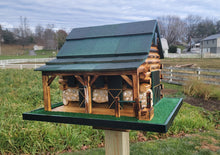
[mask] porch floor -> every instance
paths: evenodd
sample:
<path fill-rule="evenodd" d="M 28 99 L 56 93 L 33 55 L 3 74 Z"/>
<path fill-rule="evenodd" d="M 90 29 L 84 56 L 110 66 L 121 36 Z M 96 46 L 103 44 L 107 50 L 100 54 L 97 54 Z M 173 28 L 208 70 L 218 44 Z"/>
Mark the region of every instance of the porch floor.
<path fill-rule="evenodd" d="M 81 113 L 86 113 L 84 107 L 79 107 L 79 104 L 77 103 L 72 103 L 72 102 L 67 105 L 63 105 L 52 109 L 52 111 L 62 112 L 66 112 Z M 109 109 L 105 103 L 98 103 L 94 104 L 93 102 L 92 113 L 93 114 L 110 115 L 114 116 L 115 114 L 115 109 Z M 133 110 L 133 106 L 128 105 L 124 104 L 120 111 L 120 115 L 123 116 L 135 117 L 135 114 Z"/>

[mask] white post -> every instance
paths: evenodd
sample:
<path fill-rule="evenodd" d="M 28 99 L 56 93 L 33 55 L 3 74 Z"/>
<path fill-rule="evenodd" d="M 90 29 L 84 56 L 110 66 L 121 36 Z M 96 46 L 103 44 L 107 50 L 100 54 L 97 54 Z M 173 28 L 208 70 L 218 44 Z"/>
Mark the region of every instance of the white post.
<path fill-rule="evenodd" d="M 198 67 L 196 72 L 197 74 L 197 79 L 200 80 L 200 67 Z"/>
<path fill-rule="evenodd" d="M 173 82 L 172 81 L 173 74 L 172 76 L 173 69 L 171 67 L 170 72 L 170 78 L 169 82 Z"/>
<path fill-rule="evenodd" d="M 117 131 L 109 130 L 105 130 L 105 154 L 108 155 L 128 155 L 130 154 L 129 141 L 129 132 L 123 131 Z"/>

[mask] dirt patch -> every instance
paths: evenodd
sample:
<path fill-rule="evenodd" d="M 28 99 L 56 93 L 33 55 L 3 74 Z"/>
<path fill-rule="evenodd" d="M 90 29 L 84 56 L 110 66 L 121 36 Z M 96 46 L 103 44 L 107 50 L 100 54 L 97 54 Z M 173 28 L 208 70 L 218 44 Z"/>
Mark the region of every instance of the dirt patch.
<path fill-rule="evenodd" d="M 186 97 L 184 100 L 184 102 L 186 102 L 192 105 L 202 107 L 207 110 L 212 111 L 220 111 L 220 100 L 206 100 L 199 98 L 190 97 Z"/>
<path fill-rule="evenodd" d="M 220 111 L 220 100 L 205 100 L 200 98 L 196 98 L 188 96 L 187 95 L 185 99 L 184 97 L 184 102 L 186 102 L 194 106 L 202 107 L 203 108 L 210 111 Z M 174 95 L 178 93 L 178 90 L 174 89 L 163 89 L 162 92 L 165 96 L 176 96 Z"/>

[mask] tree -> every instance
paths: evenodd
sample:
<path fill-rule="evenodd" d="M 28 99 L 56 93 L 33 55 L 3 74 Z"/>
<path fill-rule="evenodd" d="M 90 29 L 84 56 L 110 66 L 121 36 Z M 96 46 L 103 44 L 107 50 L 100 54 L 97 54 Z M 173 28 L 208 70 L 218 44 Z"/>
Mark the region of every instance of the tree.
<path fill-rule="evenodd" d="M 62 30 L 58 30 L 56 33 L 56 36 L 58 49 L 60 49 L 63 45 L 66 39 L 67 35 L 66 31 Z"/>
<path fill-rule="evenodd" d="M 44 32 L 44 48 L 47 49 L 56 49 L 57 45 L 56 47 L 57 44 L 56 43 L 56 35 L 54 31 L 53 32 L 54 25 L 48 24 L 47 27 Z"/>
<path fill-rule="evenodd" d="M 220 21 L 219 19 L 216 23 L 216 33 L 220 33 Z"/>
<path fill-rule="evenodd" d="M 35 28 L 35 41 L 38 45 L 39 44 L 43 45 L 44 40 L 43 36 L 44 38 L 44 29 L 41 25 L 37 25 Z"/>
<path fill-rule="evenodd" d="M 20 24 L 19 28 L 14 31 L 17 35 L 18 39 L 18 43 L 23 46 L 24 49 L 24 46 L 29 44 L 32 43 L 33 43 L 33 38 L 32 33 L 28 25 L 28 22 L 26 17 L 23 18 L 21 15 L 20 20 Z"/>
<path fill-rule="evenodd" d="M 165 38 L 167 39 L 169 45 L 174 44 L 178 42 L 178 41 L 182 41 L 185 40 L 185 35 L 186 29 L 185 24 L 178 16 L 174 16 L 168 15 L 169 16 L 164 16 L 158 17 L 158 22 L 160 30 L 161 35 Z"/>
<path fill-rule="evenodd" d="M 193 15 L 189 15 L 185 18 L 186 28 L 186 34 L 187 42 L 189 43 L 191 40 L 191 38 L 196 38 L 197 36 L 197 31 L 196 33 L 198 25 L 202 20 L 203 19 L 199 16 Z"/>
<path fill-rule="evenodd" d="M 215 26 L 213 21 L 207 18 L 203 20 L 198 24 L 198 26 L 196 32 L 197 37 L 203 38 L 216 33 Z"/>
<path fill-rule="evenodd" d="M 2 37 L 4 41 L 5 44 L 11 44 L 15 43 L 16 40 L 15 39 L 13 32 L 12 32 L 7 29 L 6 30 L 2 30 Z"/>

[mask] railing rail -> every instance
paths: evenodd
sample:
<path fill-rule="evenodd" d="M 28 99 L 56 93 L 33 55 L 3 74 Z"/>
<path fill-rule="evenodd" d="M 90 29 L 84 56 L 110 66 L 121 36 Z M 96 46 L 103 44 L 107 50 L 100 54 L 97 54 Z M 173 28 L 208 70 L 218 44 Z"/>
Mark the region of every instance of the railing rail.
<path fill-rule="evenodd" d="M 202 81 L 205 83 L 209 84 L 220 85 L 220 70 L 218 69 L 202 69 L 198 67 L 199 68 L 189 68 L 171 67 L 164 67 L 162 71 L 163 76 L 163 80 L 161 81 L 173 84 L 183 85 L 185 81 L 189 80 L 190 78 L 195 77 L 198 79 L 203 79 Z"/>

